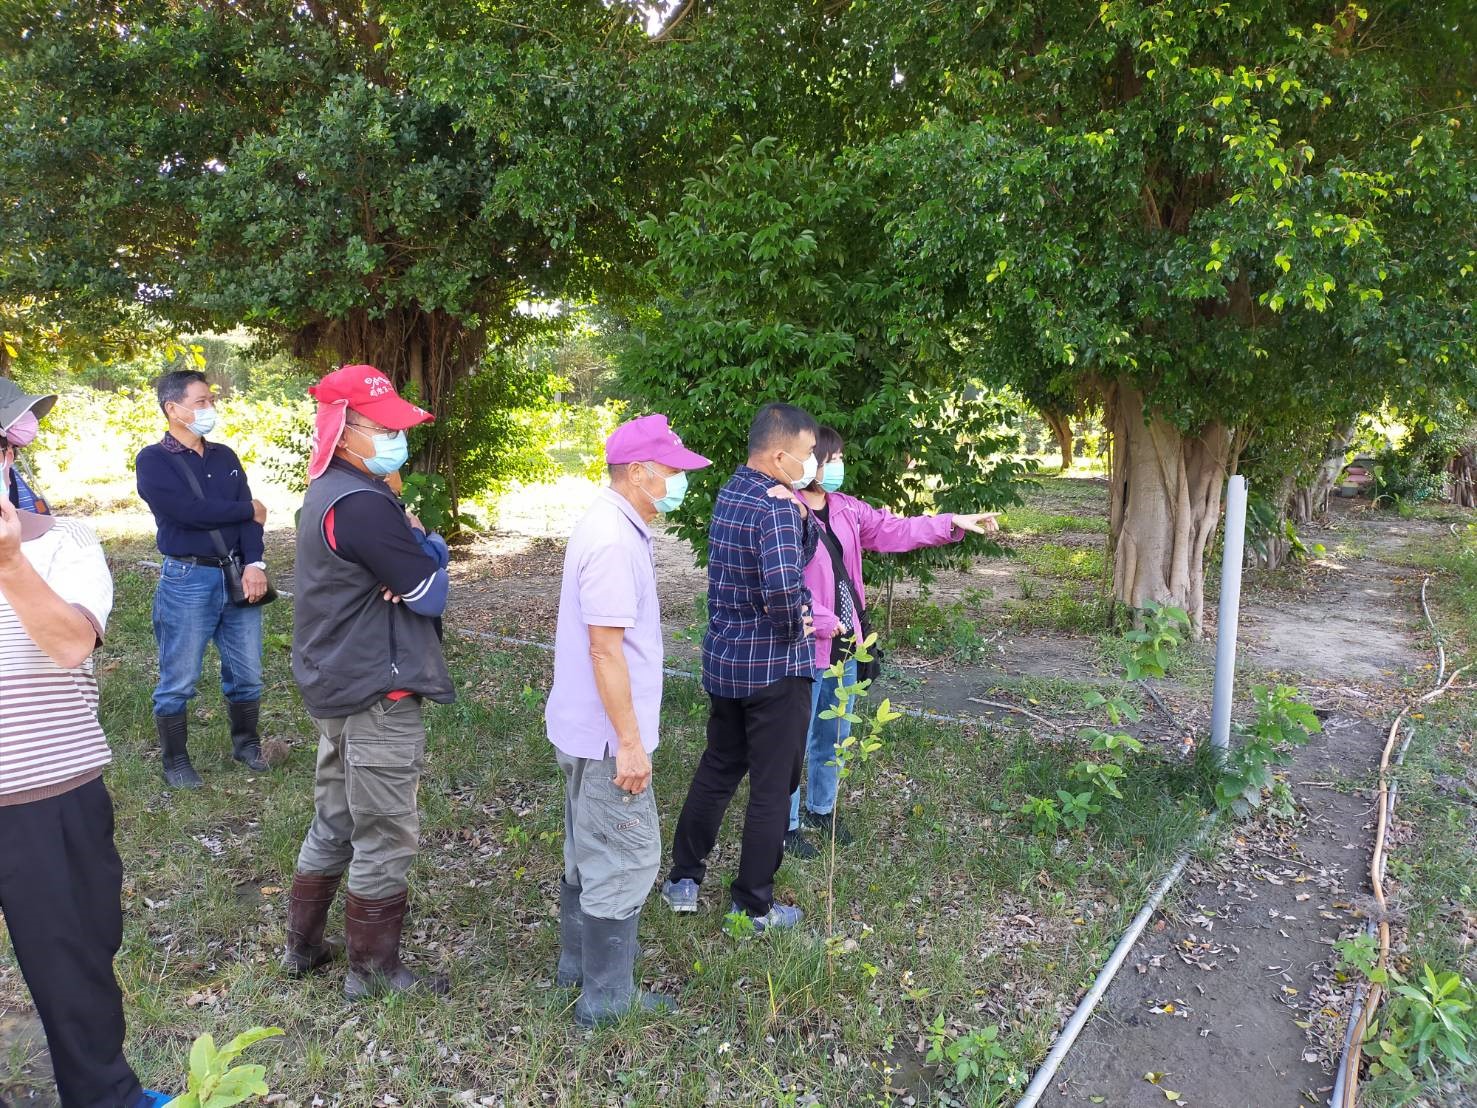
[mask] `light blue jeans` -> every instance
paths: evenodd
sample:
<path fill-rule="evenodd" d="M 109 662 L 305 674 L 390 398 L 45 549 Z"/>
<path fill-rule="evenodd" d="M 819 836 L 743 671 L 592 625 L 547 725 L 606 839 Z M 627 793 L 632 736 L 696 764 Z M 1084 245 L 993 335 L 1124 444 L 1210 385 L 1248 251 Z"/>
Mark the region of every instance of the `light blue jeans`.
<path fill-rule="evenodd" d="M 236 607 L 227 600 L 223 571 L 217 567 L 197 565 L 165 557 L 153 605 L 153 625 L 158 646 L 160 679 L 153 697 L 154 715 L 168 716 L 182 713 L 196 693 L 207 645 L 214 639 L 219 654 L 223 693 L 229 702 L 259 701 L 262 694 L 262 611 L 260 607 Z"/>
<path fill-rule="evenodd" d="M 806 746 L 808 769 L 806 788 L 806 808 L 815 815 L 825 815 L 833 811 L 839 782 L 839 767 L 836 763 L 835 747 L 850 735 L 851 724 L 843 719 L 820 719 L 821 713 L 836 707 L 837 678 L 825 676 L 827 670 L 817 669 L 813 688 L 811 717 Z M 792 793 L 789 830 L 798 830 L 800 823 L 800 792 L 798 788 Z M 856 662 L 850 659 L 845 666 L 843 681 L 848 685 L 856 683 Z"/>

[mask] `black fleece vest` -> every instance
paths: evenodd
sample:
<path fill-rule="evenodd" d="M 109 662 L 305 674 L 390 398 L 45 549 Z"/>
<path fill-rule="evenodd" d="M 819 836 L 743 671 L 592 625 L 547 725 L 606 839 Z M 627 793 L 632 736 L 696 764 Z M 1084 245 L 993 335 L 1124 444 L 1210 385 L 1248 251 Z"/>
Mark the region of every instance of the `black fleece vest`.
<path fill-rule="evenodd" d="M 309 485 L 298 523 L 294 591 L 295 618 L 292 663 L 294 677 L 310 714 L 319 718 L 342 718 L 365 710 L 393 691 L 405 690 L 444 704 L 455 700 L 454 687 L 445 662 L 437 621 L 383 600 L 381 584 L 367 567 L 339 556 L 326 543 L 323 524 L 329 508 L 348 495 L 380 495 L 396 500 L 384 483 L 358 472 L 332 466 Z"/>

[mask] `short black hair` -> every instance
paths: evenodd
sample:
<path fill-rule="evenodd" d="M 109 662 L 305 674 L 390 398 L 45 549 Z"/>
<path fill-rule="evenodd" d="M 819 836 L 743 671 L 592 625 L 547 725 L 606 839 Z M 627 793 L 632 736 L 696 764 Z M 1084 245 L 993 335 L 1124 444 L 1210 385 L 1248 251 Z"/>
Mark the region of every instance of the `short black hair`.
<path fill-rule="evenodd" d="M 156 394 L 162 411 L 168 403 L 182 403 L 189 386 L 197 382 L 209 384 L 205 374 L 196 370 L 178 370 L 163 374 L 156 383 Z"/>
<path fill-rule="evenodd" d="M 775 402 L 762 406 L 754 417 L 748 436 L 748 449 L 751 457 L 760 453 L 780 439 L 790 439 L 804 431 L 817 432 L 818 422 L 805 410 L 791 404 Z"/>
<path fill-rule="evenodd" d="M 815 450 L 815 455 L 818 463 L 824 465 L 827 460 L 844 450 L 844 441 L 841 435 L 835 428 L 828 425 L 820 425 L 817 430 L 817 438 Z"/>

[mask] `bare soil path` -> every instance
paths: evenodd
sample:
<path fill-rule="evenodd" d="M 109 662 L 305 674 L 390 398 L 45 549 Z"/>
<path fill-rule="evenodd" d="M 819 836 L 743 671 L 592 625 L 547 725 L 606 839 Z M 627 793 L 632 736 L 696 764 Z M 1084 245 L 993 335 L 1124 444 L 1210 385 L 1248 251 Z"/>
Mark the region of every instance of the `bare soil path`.
<path fill-rule="evenodd" d="M 1221 1108 L 1325 1105 L 1332 1085 L 1349 997 L 1333 980 L 1334 942 L 1357 927 L 1369 893 L 1366 875 L 1374 816 L 1371 791 L 1331 788 L 1334 782 L 1372 778 L 1403 680 L 1431 661 L 1419 629 L 1418 578 L 1400 567 L 1401 551 L 1429 528 L 1368 518 L 1343 520 L 1352 550 L 1323 560 L 1292 592 L 1252 592 L 1242 619 L 1246 663 L 1301 686 L 1325 719 L 1325 731 L 1300 751 L 1288 774 L 1299 812 L 1293 821 L 1257 820 L 1237 828 L 1229 845 L 1211 859 L 1193 859 L 1181 884 L 1149 926 L 1060 1071 L 1047 1103 L 1098 1104 L 1137 1108 L 1175 1103 Z"/>

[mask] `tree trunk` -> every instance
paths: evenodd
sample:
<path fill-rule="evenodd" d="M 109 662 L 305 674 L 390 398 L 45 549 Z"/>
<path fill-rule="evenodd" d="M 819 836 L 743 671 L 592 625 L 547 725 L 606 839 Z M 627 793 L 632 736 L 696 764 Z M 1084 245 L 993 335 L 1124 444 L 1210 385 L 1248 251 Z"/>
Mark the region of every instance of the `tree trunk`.
<path fill-rule="evenodd" d="M 1074 465 L 1074 439 L 1070 413 L 1055 409 L 1042 407 L 1037 410 L 1051 432 L 1056 443 L 1062 459 L 1061 471 L 1066 472 Z"/>
<path fill-rule="evenodd" d="M 1451 495 L 1454 505 L 1465 508 L 1477 508 L 1477 443 L 1468 443 L 1459 448 L 1449 464 L 1449 473 L 1451 480 Z"/>
<path fill-rule="evenodd" d="M 415 468 L 426 473 L 446 470 L 451 457 L 451 438 L 440 431 L 455 388 L 480 362 L 488 346 L 485 333 L 444 312 L 408 307 L 373 316 L 360 309 L 341 319 L 311 325 L 293 334 L 293 353 L 301 357 L 315 356 L 342 364 L 367 363 L 383 371 L 402 392 L 409 392 L 418 404 L 437 417 L 430 430 L 430 440 L 416 458 Z"/>
<path fill-rule="evenodd" d="M 1308 489 L 1298 489 L 1294 476 L 1286 476 L 1275 494 L 1266 502 L 1278 513 L 1265 523 L 1265 533 L 1257 534 L 1263 525 L 1261 521 L 1253 519 L 1255 501 L 1250 507 L 1247 524 L 1248 534 L 1245 556 L 1246 564 L 1272 570 L 1280 568 L 1293 552 L 1293 543 L 1287 532 L 1289 515 Z"/>
<path fill-rule="evenodd" d="M 1146 412 L 1142 393 L 1128 383 L 1114 382 L 1106 391 L 1105 412 L 1112 439 L 1110 486 L 1110 550 L 1113 560 L 1115 600 L 1132 608 L 1142 608 L 1150 600 L 1183 608 L 1190 615 L 1197 637 L 1203 629 L 1205 554 L 1219 521 L 1222 486 L 1236 458 L 1232 432 L 1222 424 L 1211 424 L 1189 436 L 1156 414 Z"/>
<path fill-rule="evenodd" d="M 1331 492 L 1344 469 L 1345 457 L 1357 433 L 1357 421 L 1337 429 L 1328 442 L 1318 469 L 1310 483 L 1293 491 L 1287 502 L 1287 517 L 1296 527 L 1327 520 Z"/>

